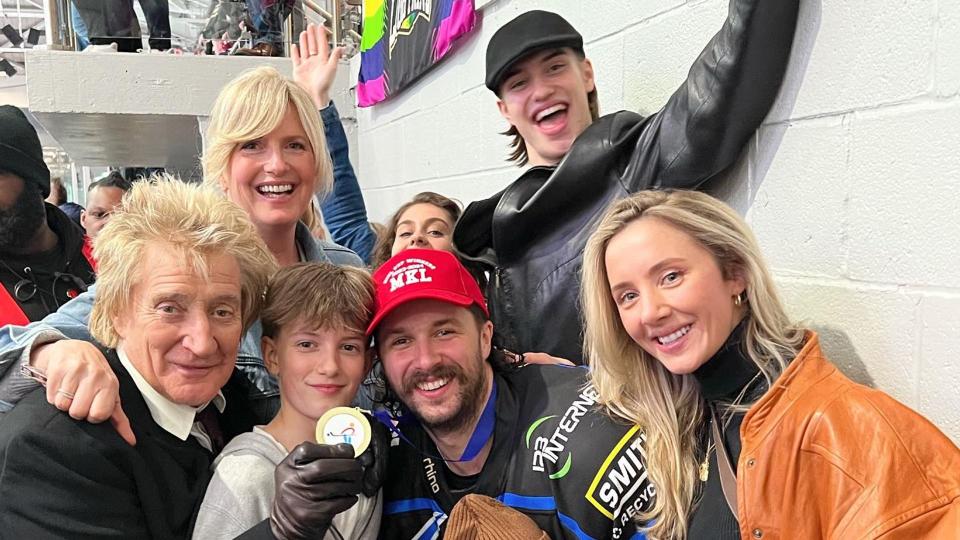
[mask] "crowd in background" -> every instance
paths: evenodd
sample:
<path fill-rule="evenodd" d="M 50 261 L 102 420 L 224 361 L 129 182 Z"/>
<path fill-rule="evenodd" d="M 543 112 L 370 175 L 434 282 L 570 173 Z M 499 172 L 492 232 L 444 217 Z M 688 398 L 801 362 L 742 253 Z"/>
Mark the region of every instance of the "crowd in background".
<path fill-rule="evenodd" d="M 140 23 L 132 0 L 71 0 L 71 23 L 77 39 L 77 48 L 81 51 L 87 50 L 99 52 L 169 52 L 182 53 L 185 44 L 176 44 L 172 38 L 169 2 L 165 0 L 138 0 L 145 20 L 149 37 L 144 44 Z M 302 2 L 295 0 L 217 0 L 210 3 L 206 21 L 200 33 L 196 47 L 196 54 L 228 54 L 244 56 L 284 56 L 283 28 L 291 14 L 300 14 L 298 20 L 303 18 Z"/>

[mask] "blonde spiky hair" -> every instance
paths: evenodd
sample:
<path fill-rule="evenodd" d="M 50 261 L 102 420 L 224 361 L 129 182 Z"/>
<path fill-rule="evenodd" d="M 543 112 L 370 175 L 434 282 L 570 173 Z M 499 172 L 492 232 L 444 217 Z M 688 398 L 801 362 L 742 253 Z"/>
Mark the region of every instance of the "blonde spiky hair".
<path fill-rule="evenodd" d="M 211 188 L 182 182 L 173 176 L 162 175 L 135 184 L 123 197 L 122 203 L 95 241 L 94 254 L 98 264 L 97 293 L 89 323 L 92 336 L 107 347 L 116 347 L 119 337 L 112 322 L 132 301 L 131 292 L 140 277 L 151 270 L 141 266 L 148 246 L 163 245 L 173 249 L 202 276 L 207 276 L 207 262 L 211 256 L 222 254 L 234 257 L 239 265 L 241 276 L 241 316 L 245 329 L 258 318 L 268 280 L 276 269 L 276 262 L 243 210 Z"/>

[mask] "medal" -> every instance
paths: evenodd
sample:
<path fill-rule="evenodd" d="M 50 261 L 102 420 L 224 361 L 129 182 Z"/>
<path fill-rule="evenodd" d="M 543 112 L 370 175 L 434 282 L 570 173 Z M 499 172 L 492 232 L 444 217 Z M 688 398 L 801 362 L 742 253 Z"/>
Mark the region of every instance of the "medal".
<path fill-rule="evenodd" d="M 355 450 L 355 458 L 363 453 L 369 445 L 371 438 L 371 427 L 368 420 L 358 409 L 340 406 L 332 408 L 320 417 L 316 426 L 316 439 L 319 444 L 333 445 L 343 443 L 351 444 Z"/>

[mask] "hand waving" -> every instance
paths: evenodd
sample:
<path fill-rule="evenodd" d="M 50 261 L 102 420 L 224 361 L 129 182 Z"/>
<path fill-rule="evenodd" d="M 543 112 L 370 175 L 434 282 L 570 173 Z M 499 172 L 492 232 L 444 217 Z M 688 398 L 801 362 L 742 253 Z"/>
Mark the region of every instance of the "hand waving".
<path fill-rule="evenodd" d="M 306 29 L 300 34 L 299 43 L 292 46 L 291 55 L 293 66 L 294 81 L 310 95 L 318 109 L 324 108 L 330 103 L 329 91 L 336 77 L 337 64 L 343 53 L 343 47 L 336 47 L 331 51 L 328 41 L 328 33 L 325 27 L 309 24 Z"/>

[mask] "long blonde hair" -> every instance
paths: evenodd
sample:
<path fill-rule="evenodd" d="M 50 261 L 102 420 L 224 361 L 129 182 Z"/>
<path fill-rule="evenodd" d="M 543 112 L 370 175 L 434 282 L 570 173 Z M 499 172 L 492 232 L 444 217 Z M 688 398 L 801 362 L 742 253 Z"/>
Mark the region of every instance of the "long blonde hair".
<path fill-rule="evenodd" d="M 297 113 L 314 155 L 316 184 L 315 192 L 321 200 L 329 193 L 333 186 L 332 168 L 324 131 L 315 106 L 309 94 L 274 68 L 265 66 L 246 71 L 228 83 L 220 92 L 211 111 L 202 161 L 204 182 L 219 188 L 229 175 L 229 159 L 238 144 L 264 137 L 278 126 L 290 106 Z"/>
<path fill-rule="evenodd" d="M 612 204 L 587 242 L 583 262 L 582 302 L 585 321 L 584 351 L 601 402 L 611 414 L 641 426 L 646 435 L 648 472 L 657 494 L 652 508 L 636 517 L 639 522 L 652 522 L 647 535 L 660 539 L 684 539 L 687 534 L 687 525 L 699 484 L 698 467 L 704 451 L 700 443 L 699 431 L 704 418 L 704 402 L 698 385 L 692 375 L 674 375 L 633 341 L 624 329 L 611 293 L 605 265 L 605 254 L 609 241 L 633 221 L 645 217 L 656 217 L 690 236 L 714 257 L 725 279 L 740 277 L 745 283 L 747 313 L 745 319 L 744 350 L 770 383 L 777 378 L 802 345 L 804 333 L 788 319 L 753 234 L 740 216 L 725 204 L 703 193 L 691 191 L 644 191 Z"/>

